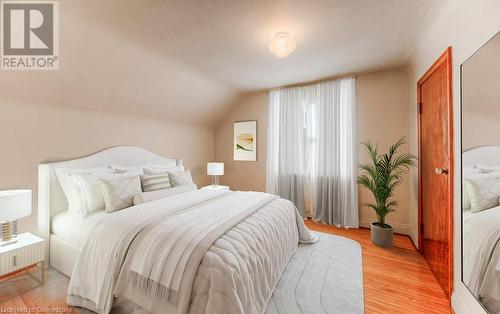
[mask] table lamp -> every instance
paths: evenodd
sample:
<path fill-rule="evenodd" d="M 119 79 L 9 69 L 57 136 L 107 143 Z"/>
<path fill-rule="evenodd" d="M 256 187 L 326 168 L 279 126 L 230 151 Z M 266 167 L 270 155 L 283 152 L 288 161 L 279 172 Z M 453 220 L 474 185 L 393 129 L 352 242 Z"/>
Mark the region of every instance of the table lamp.
<path fill-rule="evenodd" d="M 216 162 L 209 162 L 211 163 L 207 163 L 207 175 L 213 176 L 212 177 L 212 184 L 216 186 L 219 185 L 219 178 L 217 177 L 224 175 L 224 163 Z"/>
<path fill-rule="evenodd" d="M 8 245 L 17 241 L 17 219 L 31 215 L 32 197 L 32 190 L 7 190 L 5 191 L 0 191 L 0 214 L 1 236 L 0 246 Z"/>

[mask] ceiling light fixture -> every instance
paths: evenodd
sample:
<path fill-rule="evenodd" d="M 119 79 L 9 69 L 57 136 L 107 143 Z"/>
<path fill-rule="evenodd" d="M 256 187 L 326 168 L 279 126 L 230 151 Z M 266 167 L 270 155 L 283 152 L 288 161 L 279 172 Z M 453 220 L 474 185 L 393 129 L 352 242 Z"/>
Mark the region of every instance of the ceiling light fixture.
<path fill-rule="evenodd" d="M 279 58 L 284 58 L 293 52 L 296 48 L 296 41 L 288 32 L 282 31 L 277 33 L 276 33 L 273 39 L 270 43 L 268 47 L 271 53 Z"/>

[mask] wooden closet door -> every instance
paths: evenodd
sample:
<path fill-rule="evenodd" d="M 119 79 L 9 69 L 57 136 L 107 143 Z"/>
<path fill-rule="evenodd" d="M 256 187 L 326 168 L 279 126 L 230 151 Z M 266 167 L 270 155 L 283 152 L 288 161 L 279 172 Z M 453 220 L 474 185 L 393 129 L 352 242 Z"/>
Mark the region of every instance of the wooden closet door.
<path fill-rule="evenodd" d="M 451 88 L 451 47 L 445 52 L 428 71 L 418 83 L 419 122 L 420 127 L 419 174 L 419 220 L 420 224 L 419 241 L 419 248 L 433 273 L 449 298 L 453 288 L 453 179 L 452 173 L 453 167 L 452 99 Z"/>

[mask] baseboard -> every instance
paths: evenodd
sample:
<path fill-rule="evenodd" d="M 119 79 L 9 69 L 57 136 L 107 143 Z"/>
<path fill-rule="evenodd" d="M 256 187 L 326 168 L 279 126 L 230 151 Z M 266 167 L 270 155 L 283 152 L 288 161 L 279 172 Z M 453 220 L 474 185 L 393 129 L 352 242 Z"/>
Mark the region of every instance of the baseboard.
<path fill-rule="evenodd" d="M 407 235 L 411 237 L 411 228 L 409 224 L 398 224 L 390 223 L 393 228 L 395 233 L 397 233 Z M 375 219 L 365 218 L 360 218 L 359 224 L 362 227 L 370 228 L 371 224 L 371 223 L 376 221 Z"/>

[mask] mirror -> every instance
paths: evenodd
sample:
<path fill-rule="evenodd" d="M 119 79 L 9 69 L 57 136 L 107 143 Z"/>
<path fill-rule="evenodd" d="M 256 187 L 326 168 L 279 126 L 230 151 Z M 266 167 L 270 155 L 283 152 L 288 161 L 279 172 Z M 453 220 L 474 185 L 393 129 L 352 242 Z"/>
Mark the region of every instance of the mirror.
<path fill-rule="evenodd" d="M 462 120 L 462 280 L 477 299 L 489 313 L 500 313 L 500 307 L 500 32 L 490 40 L 461 66 Z"/>

